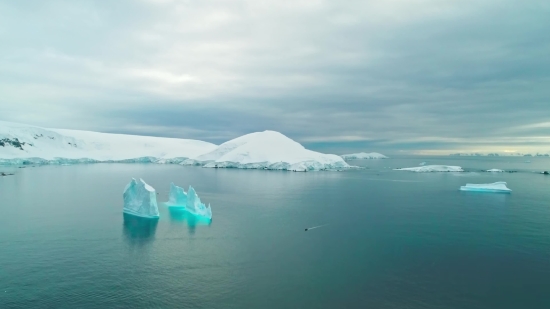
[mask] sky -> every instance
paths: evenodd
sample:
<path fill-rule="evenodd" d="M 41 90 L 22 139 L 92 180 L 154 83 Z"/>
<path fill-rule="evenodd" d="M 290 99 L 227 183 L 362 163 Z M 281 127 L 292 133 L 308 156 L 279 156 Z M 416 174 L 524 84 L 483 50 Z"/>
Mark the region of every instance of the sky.
<path fill-rule="evenodd" d="M 276 130 L 314 150 L 338 153 L 369 151 L 392 153 L 443 154 L 462 152 L 550 152 L 550 0 L 456 0 L 363 0 L 359 1 L 281 0 L 186 1 L 182 0 L 56 1 L 0 1 L 0 120 L 47 127 L 198 139 L 218 143 L 255 131 Z"/>

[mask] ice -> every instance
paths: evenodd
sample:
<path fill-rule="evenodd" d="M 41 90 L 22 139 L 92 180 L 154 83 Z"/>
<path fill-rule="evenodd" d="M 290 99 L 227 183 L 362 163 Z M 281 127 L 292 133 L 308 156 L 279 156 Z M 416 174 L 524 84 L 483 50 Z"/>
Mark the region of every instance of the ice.
<path fill-rule="evenodd" d="M 423 166 L 406 168 L 402 168 L 394 169 L 395 170 L 402 171 L 423 172 L 463 172 L 463 169 L 459 166 L 434 165 L 427 165 Z"/>
<path fill-rule="evenodd" d="M 423 166 L 424 166 L 428 163 L 425 162 L 422 162 L 418 165 Z"/>
<path fill-rule="evenodd" d="M 506 172 L 504 170 L 500 169 L 490 169 L 485 172 Z"/>
<path fill-rule="evenodd" d="M 473 191 L 482 192 L 503 193 L 511 193 L 509 192 L 513 191 L 506 187 L 507 182 L 494 182 L 496 183 L 484 184 L 466 184 L 466 186 L 461 186 L 460 189 L 462 191 Z"/>
<path fill-rule="evenodd" d="M 341 155 L 341 157 L 345 160 L 365 159 L 387 159 L 388 157 L 382 154 L 374 152 L 370 153 L 361 152 L 359 153 Z"/>
<path fill-rule="evenodd" d="M 189 189 L 187 195 L 187 201 L 186 210 L 193 214 L 211 219 L 212 217 L 212 211 L 209 203 L 208 207 L 206 207 L 201 201 L 196 193 L 193 187 L 189 186 Z"/>
<path fill-rule="evenodd" d="M 140 179 L 139 183 L 134 177 L 126 187 L 123 194 L 124 204 L 123 212 L 129 214 L 141 217 L 150 218 L 159 218 L 159 213 L 156 198 L 156 190 Z"/>
<path fill-rule="evenodd" d="M 301 171 L 306 171 L 336 169 L 351 168 L 340 156 L 329 154 L 325 154 L 309 150 L 297 142 L 278 132 L 272 131 L 264 131 L 247 134 L 229 141 L 222 144 L 212 151 L 185 161 L 181 165 L 200 165 L 210 168 L 232 168 Z"/>
<path fill-rule="evenodd" d="M 185 210 L 194 215 L 204 217 L 208 219 L 212 219 L 212 213 L 210 205 L 206 206 L 201 201 L 193 187 L 189 186 L 188 192 L 186 193 L 183 188 L 177 186 L 171 183 L 169 197 L 169 201 L 165 204 L 170 207 L 178 207 L 185 208 Z"/>
<path fill-rule="evenodd" d="M 171 182 L 169 196 L 169 200 L 166 204 L 169 206 L 184 207 L 187 205 L 187 194 L 184 190 L 183 188 L 177 186 L 172 183 Z"/>

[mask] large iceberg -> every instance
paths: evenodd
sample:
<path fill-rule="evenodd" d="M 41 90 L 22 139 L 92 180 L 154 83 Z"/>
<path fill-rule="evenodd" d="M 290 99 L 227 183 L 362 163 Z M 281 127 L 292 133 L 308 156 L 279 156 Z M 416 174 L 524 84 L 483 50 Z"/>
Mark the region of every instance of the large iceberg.
<path fill-rule="evenodd" d="M 208 219 L 212 219 L 212 213 L 211 206 L 203 204 L 192 186 L 189 186 L 188 192 L 186 193 L 183 188 L 177 186 L 171 183 L 169 197 L 169 201 L 165 204 L 170 207 L 179 207 L 183 208 L 190 213 L 199 216 L 204 217 Z"/>
<path fill-rule="evenodd" d="M 324 154 L 306 149 L 300 144 L 278 132 L 272 131 L 265 131 L 263 132 L 256 132 L 239 137 L 222 144 L 212 151 L 188 160 L 182 163 L 182 165 L 199 165 L 212 168 L 231 168 L 258 169 L 302 171 L 334 169 L 351 168 L 340 156 L 329 154 Z"/>
<path fill-rule="evenodd" d="M 370 153 L 361 152 L 359 153 L 341 155 L 341 157 L 345 160 L 364 159 L 387 159 L 388 157 L 382 154 L 374 152 Z"/>
<path fill-rule="evenodd" d="M 134 179 L 126 186 L 123 194 L 124 204 L 123 213 L 129 214 L 146 218 L 159 218 L 159 214 L 155 189 L 146 183 L 141 178 L 139 182 Z"/>
<path fill-rule="evenodd" d="M 495 182 L 495 183 L 485 184 L 466 184 L 466 186 L 461 186 L 460 189 L 462 191 L 472 191 L 483 192 L 504 193 L 510 193 L 512 190 L 506 187 L 507 182 Z"/>
<path fill-rule="evenodd" d="M 399 168 L 393 170 L 402 171 L 423 172 L 463 172 L 463 169 L 459 166 L 434 165 L 427 165 L 423 166 L 406 168 Z"/>

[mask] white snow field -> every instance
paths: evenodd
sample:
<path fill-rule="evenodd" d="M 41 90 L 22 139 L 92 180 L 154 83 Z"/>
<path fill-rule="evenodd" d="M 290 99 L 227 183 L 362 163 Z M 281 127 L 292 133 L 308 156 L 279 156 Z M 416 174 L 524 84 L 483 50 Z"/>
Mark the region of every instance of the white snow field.
<path fill-rule="evenodd" d="M 330 154 L 324 154 L 305 149 L 302 145 L 298 143 L 278 132 L 272 131 L 265 131 L 247 134 L 224 143 L 219 146 L 215 149 L 207 153 L 185 161 L 180 164 L 187 165 L 201 165 L 205 167 L 222 168 L 265 169 L 274 170 L 305 171 L 314 170 L 337 169 L 347 168 L 351 167 L 339 156 Z"/>
<path fill-rule="evenodd" d="M 485 184 L 466 184 L 466 186 L 461 186 L 460 189 L 462 191 L 472 191 L 481 192 L 502 193 L 510 193 L 512 190 L 506 187 L 507 182 L 495 182 L 495 183 Z"/>
<path fill-rule="evenodd" d="M 113 134 L 85 131 L 54 129 L 49 129 L 33 126 L 0 121 L 0 164 L 20 164 L 27 160 L 33 163 L 56 163 L 119 162 L 143 162 L 178 163 L 184 160 L 215 149 L 217 145 L 197 140 L 155 137 L 119 134 Z"/>
<path fill-rule="evenodd" d="M 393 170 L 402 171 L 423 172 L 463 172 L 463 171 L 462 167 L 458 166 L 436 165 L 427 165 L 423 166 L 406 168 L 398 168 Z"/>
<path fill-rule="evenodd" d="M 388 157 L 382 154 L 374 152 L 369 153 L 362 152 L 358 153 L 341 155 L 341 157 L 345 160 L 364 159 L 387 159 Z"/>
<path fill-rule="evenodd" d="M 124 205 L 123 212 L 128 214 L 146 218 L 159 218 L 159 214 L 155 189 L 140 179 L 139 182 L 133 179 L 125 188 L 123 195 Z"/>

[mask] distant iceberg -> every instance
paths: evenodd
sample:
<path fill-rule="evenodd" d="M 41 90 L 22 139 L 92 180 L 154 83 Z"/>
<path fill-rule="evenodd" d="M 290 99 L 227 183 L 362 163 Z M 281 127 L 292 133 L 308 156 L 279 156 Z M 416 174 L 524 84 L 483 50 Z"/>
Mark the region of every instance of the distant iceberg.
<path fill-rule="evenodd" d="M 507 182 L 494 182 L 496 183 L 484 184 L 466 184 L 466 186 L 461 186 L 460 189 L 462 191 L 473 191 L 482 192 L 503 193 L 511 193 L 509 192 L 513 191 L 506 187 Z"/>
<path fill-rule="evenodd" d="M 506 172 L 504 170 L 500 169 L 490 169 L 485 172 Z"/>
<path fill-rule="evenodd" d="M 123 194 L 124 204 L 123 213 L 129 214 L 146 218 L 159 218 L 159 214 L 156 196 L 156 192 L 154 188 L 150 186 L 141 179 L 139 182 L 134 179 L 126 186 Z"/>
<path fill-rule="evenodd" d="M 382 154 L 374 152 L 370 153 L 361 152 L 359 153 L 341 155 L 341 157 L 345 160 L 365 159 L 387 159 L 388 157 Z"/>
<path fill-rule="evenodd" d="M 183 208 L 190 213 L 199 216 L 204 217 L 208 219 L 212 219 L 212 211 L 210 205 L 206 206 L 205 204 L 201 203 L 201 201 L 193 187 L 189 186 L 188 192 L 186 193 L 183 188 L 177 186 L 171 183 L 169 197 L 169 201 L 165 204 L 170 207 L 179 207 Z"/>
<path fill-rule="evenodd" d="M 393 170 L 402 171 L 423 172 L 463 172 L 464 170 L 459 166 L 434 165 L 427 165 L 423 166 L 406 168 L 399 168 Z"/>
<path fill-rule="evenodd" d="M 425 162 L 422 162 L 418 165 L 420 166 L 424 166 L 428 163 Z"/>

